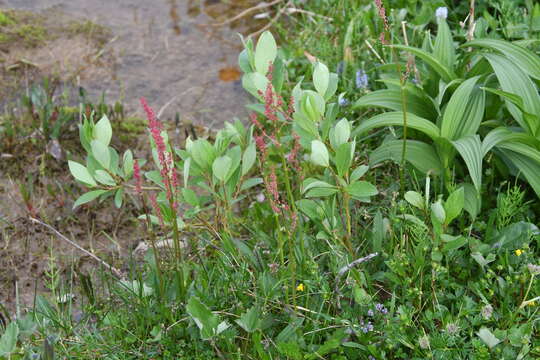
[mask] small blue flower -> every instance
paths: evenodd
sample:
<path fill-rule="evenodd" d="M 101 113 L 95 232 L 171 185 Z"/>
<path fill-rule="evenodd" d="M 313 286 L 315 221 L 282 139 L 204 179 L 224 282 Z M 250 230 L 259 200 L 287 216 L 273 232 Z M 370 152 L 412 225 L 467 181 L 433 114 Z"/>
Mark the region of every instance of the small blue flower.
<path fill-rule="evenodd" d="M 349 105 L 349 101 L 345 98 L 344 97 L 340 97 L 338 100 L 338 104 L 343 107 Z"/>
<path fill-rule="evenodd" d="M 379 303 L 378 302 L 375 306 L 376 310 L 383 314 L 387 314 L 388 312 L 388 311 L 384 306 L 383 304 Z"/>
<path fill-rule="evenodd" d="M 448 13 L 448 9 L 445 7 L 438 7 L 436 10 L 435 14 L 437 18 L 443 19 L 447 19 Z"/>
<path fill-rule="evenodd" d="M 337 66 L 336 73 L 338 74 L 342 74 L 344 70 L 345 66 L 345 65 L 344 61 L 340 61 Z"/>
<path fill-rule="evenodd" d="M 368 316 L 373 317 L 374 315 L 374 313 L 372 309 L 369 309 L 367 313 Z"/>
<path fill-rule="evenodd" d="M 363 69 L 359 69 L 356 73 L 356 87 L 359 89 L 367 89 L 369 84 L 368 82 L 369 80 L 367 75 Z"/>

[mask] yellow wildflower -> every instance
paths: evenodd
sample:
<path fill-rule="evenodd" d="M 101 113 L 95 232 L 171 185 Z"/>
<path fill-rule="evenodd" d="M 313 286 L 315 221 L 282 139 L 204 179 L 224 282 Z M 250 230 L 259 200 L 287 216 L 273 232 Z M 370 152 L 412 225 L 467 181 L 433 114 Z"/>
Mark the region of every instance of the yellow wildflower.
<path fill-rule="evenodd" d="M 305 287 L 303 283 L 300 283 L 296 288 L 297 291 L 304 291 L 305 289 Z"/>
<path fill-rule="evenodd" d="M 531 306 L 535 306 L 536 304 L 537 303 L 533 300 L 534 301 L 531 301 L 526 305 Z"/>
<path fill-rule="evenodd" d="M 520 249 L 516 249 L 518 250 L 515 250 L 515 254 L 518 256 L 521 256 L 522 255 L 524 251 Z"/>

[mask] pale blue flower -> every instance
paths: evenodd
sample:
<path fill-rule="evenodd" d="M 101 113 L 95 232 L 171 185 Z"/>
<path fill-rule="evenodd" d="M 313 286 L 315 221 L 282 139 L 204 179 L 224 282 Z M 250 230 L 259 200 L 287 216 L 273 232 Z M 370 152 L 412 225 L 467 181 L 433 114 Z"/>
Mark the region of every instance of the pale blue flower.
<path fill-rule="evenodd" d="M 369 79 L 367 75 L 363 69 L 359 69 L 356 73 L 356 87 L 359 89 L 367 89 L 369 84 L 369 82 L 368 84 Z"/>
<path fill-rule="evenodd" d="M 435 14 L 437 18 L 446 19 L 447 19 L 448 14 L 448 10 L 447 7 L 438 7 L 436 10 Z"/>
<path fill-rule="evenodd" d="M 345 98 L 344 97 L 340 97 L 338 100 L 338 104 L 343 107 L 349 105 L 349 101 Z"/>

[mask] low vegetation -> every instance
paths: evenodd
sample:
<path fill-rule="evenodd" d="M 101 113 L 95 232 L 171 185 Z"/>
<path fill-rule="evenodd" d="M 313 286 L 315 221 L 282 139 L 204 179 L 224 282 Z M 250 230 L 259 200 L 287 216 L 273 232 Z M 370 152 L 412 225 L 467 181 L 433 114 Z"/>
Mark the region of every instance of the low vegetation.
<path fill-rule="evenodd" d="M 540 249 L 540 114 L 538 36 L 540 29 L 540 6 L 530 1 L 477 1 L 475 13 L 461 2 L 449 2 L 323 0 L 306 3 L 300 23 L 275 25 L 283 41 L 279 48 L 271 32 L 263 32 L 257 40 L 246 38 L 239 59 L 244 89 L 253 96 L 250 119 L 223 124 L 223 128 L 206 138 L 188 137 L 184 144 L 173 143 L 171 134 L 143 97 L 150 155 L 146 158 L 117 142 L 121 128 L 108 112 L 85 106 L 78 122 L 80 149 L 67 155 L 68 170 L 83 190 L 72 207 L 91 207 L 110 201 L 120 210 L 130 205 L 145 240 L 127 266 L 119 269 L 99 258 L 92 276 L 78 272 L 63 278 L 51 260 L 48 285 L 51 296 L 37 295 L 34 308 L 26 314 L 0 316 L 5 331 L 0 339 L 0 355 L 10 359 L 97 358 L 122 359 L 528 359 L 539 358 Z M 65 123 L 57 116 L 53 122 L 40 120 L 37 127 L 51 139 L 58 137 Z M 43 219 L 32 220 L 52 230 Z"/>

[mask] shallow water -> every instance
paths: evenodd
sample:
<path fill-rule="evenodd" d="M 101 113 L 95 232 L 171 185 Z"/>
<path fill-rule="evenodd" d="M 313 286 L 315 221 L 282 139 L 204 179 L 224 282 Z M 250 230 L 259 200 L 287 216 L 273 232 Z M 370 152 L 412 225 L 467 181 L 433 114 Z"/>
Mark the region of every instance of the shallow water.
<path fill-rule="evenodd" d="M 211 127 L 219 127 L 225 121 L 244 116 L 247 97 L 240 84 L 237 63 L 237 56 L 242 47 L 237 32 L 244 29 L 216 28 L 207 25 L 232 16 L 256 1 L 246 0 L 27 0 L 0 0 L 1 7 L 37 11 L 45 11 L 53 17 L 56 12 L 109 27 L 113 34 L 113 38 L 107 48 L 113 52 L 115 61 L 112 73 L 97 78 L 81 79 L 81 85 L 87 89 L 91 97 L 97 99 L 103 92 L 108 103 L 120 100 L 126 105 L 129 111 L 141 113 L 137 100 L 142 96 L 146 97 L 151 105 L 158 111 L 168 104 L 163 111 L 162 119 L 172 119 L 177 112 L 183 122 L 192 122 Z M 212 16 L 221 18 L 216 20 Z"/>

